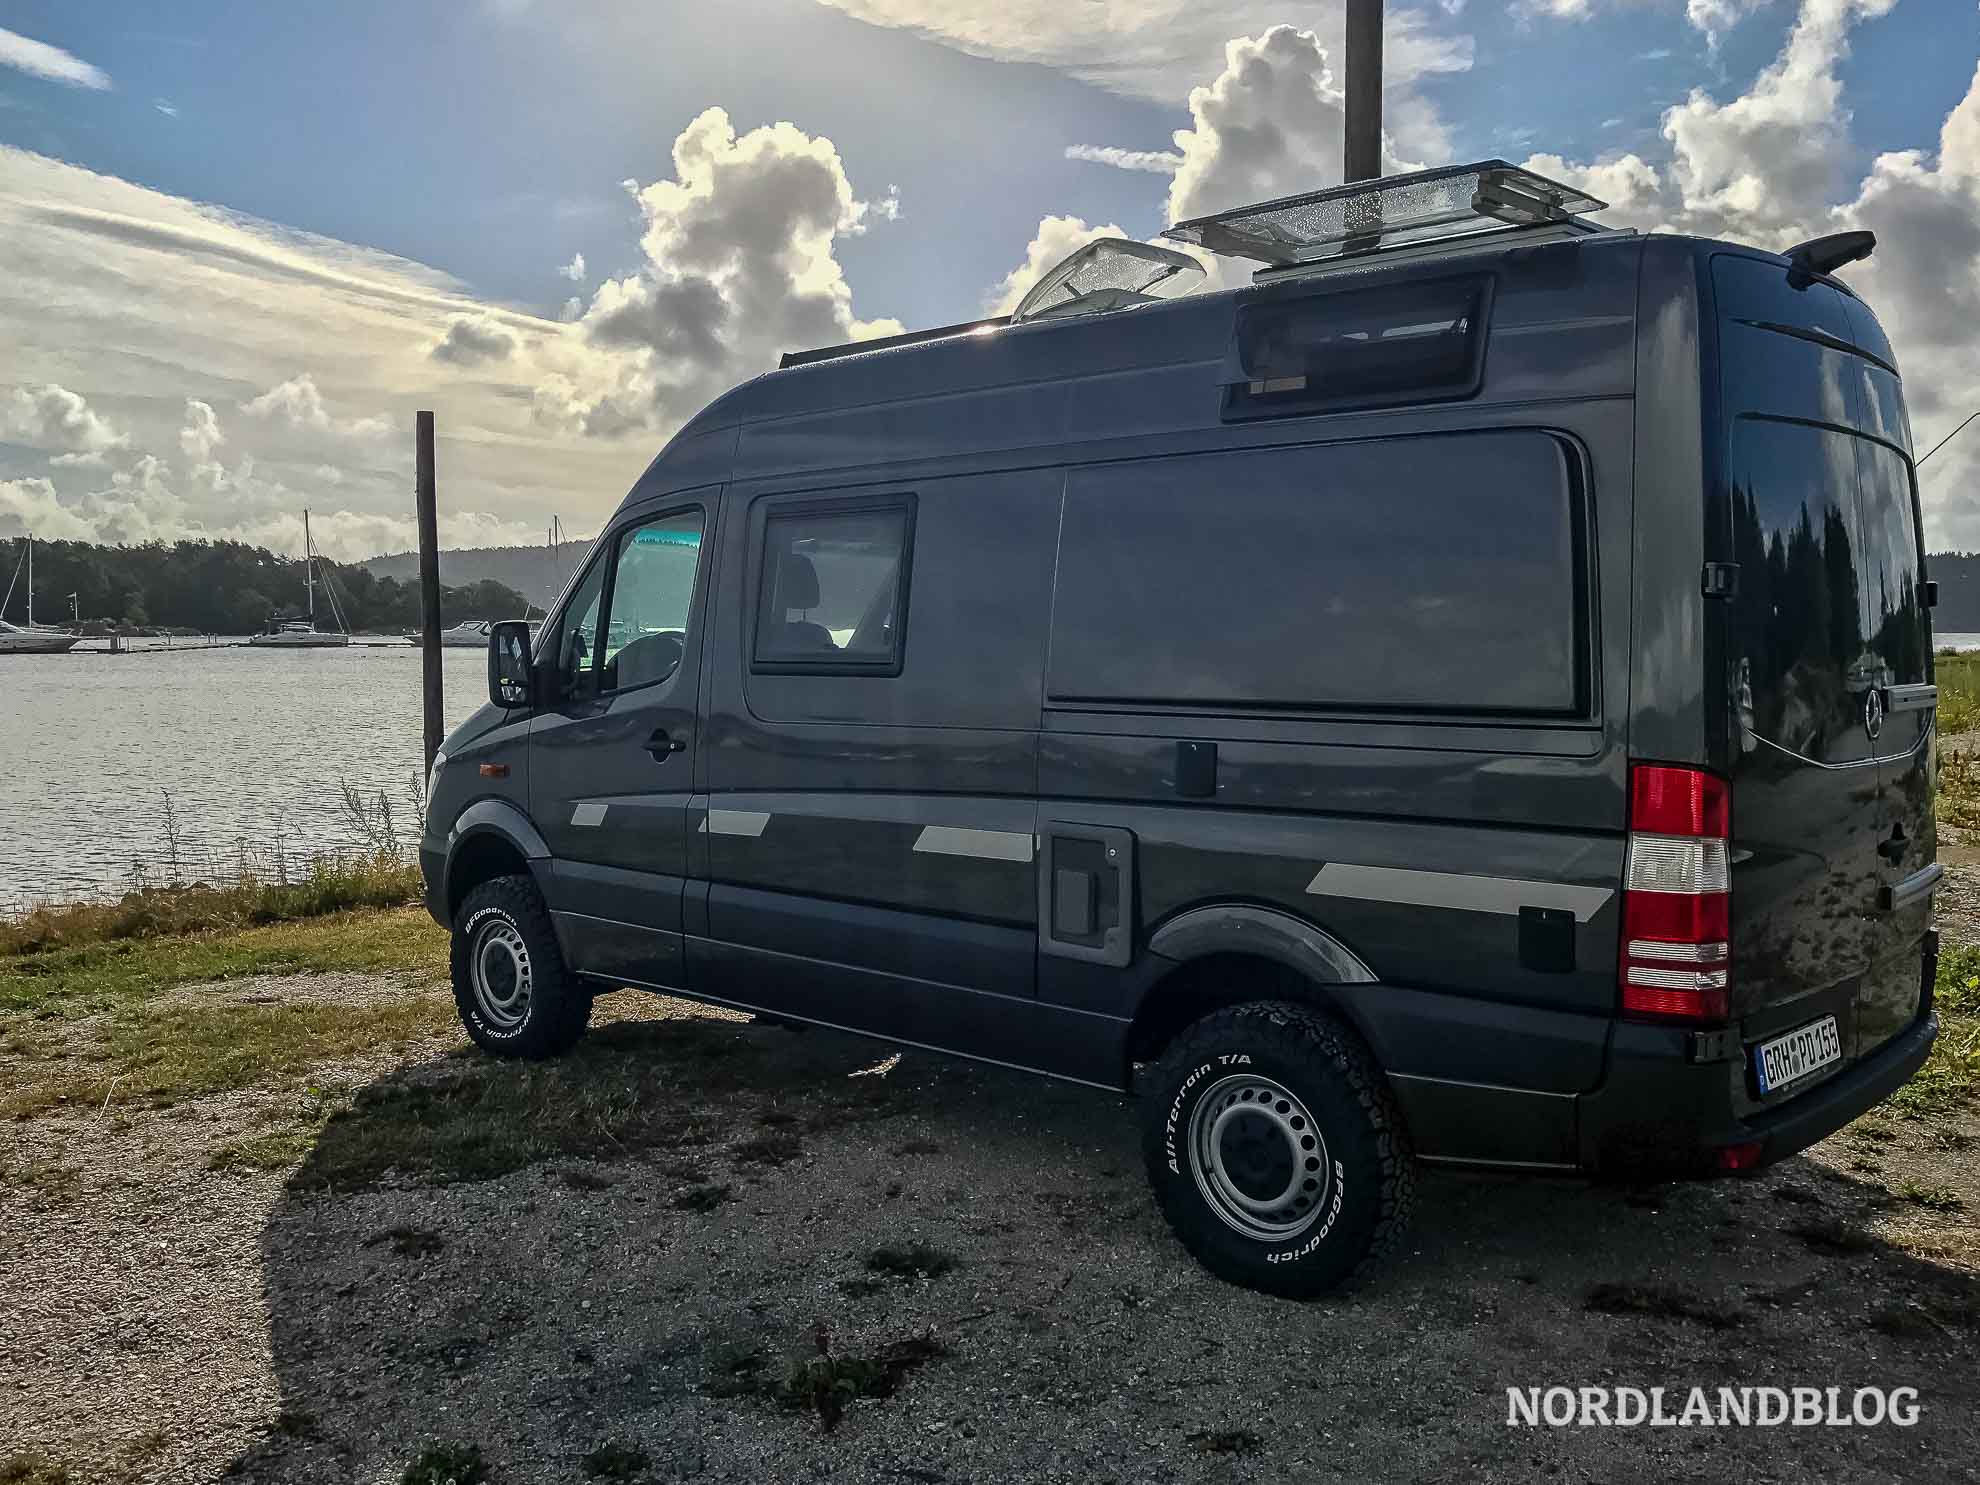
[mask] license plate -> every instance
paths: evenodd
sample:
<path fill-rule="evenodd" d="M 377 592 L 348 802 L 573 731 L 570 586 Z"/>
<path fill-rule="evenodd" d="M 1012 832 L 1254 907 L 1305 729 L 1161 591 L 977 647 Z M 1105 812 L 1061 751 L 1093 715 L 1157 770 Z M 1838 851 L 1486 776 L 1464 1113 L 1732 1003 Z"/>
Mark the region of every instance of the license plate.
<path fill-rule="evenodd" d="M 1754 1050 L 1754 1066 L 1760 1091 L 1764 1094 L 1775 1092 L 1841 1060 L 1842 1055 L 1836 1018 L 1831 1014 L 1757 1046 Z"/>

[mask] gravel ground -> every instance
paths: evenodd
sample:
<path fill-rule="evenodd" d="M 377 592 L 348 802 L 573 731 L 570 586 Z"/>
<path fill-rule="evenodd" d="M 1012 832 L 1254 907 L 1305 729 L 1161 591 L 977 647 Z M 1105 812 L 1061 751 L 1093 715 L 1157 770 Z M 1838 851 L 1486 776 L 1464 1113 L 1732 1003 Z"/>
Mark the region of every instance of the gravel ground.
<path fill-rule="evenodd" d="M 1128 1103 L 1097 1093 L 818 1032 L 799 1033 L 692 1012 L 698 1037 L 723 1043 L 724 1092 L 681 1113 L 718 1116 L 710 1144 L 542 1163 L 492 1181 L 326 1192 L 311 1172 L 362 1131 L 365 1108 L 327 1130 L 315 1157 L 287 1175 L 209 1170 L 212 1151 L 298 1096 L 234 1093 L 167 1109 L 67 1112 L 0 1128 L 0 1454 L 34 1448 L 80 1481 L 391 1482 L 431 1440 L 480 1447 L 492 1482 L 585 1481 L 584 1456 L 609 1441 L 647 1460 L 626 1479 L 1042 1482 L 1422 1478 L 1771 1481 L 1972 1479 L 1980 1434 L 1980 1176 L 1970 1155 L 1980 1122 L 1872 1121 L 1752 1180 L 1638 1189 L 1428 1174 L 1406 1253 L 1356 1295 L 1301 1307 L 1213 1281 L 1171 1240 L 1145 1191 Z M 1537 1429 L 1507 1427 L 1507 1387 L 1550 1385 L 1819 1385 L 1917 1387 L 1922 1417 L 1913 1428 Z M 886 1396 L 852 1402 L 835 1429 L 770 1395 L 795 1356 L 867 1357 L 920 1337 L 939 1345 Z M 322 1087 L 387 1089 L 439 1076 L 459 1044 L 445 1039 L 321 1070 Z M 384 980 L 320 977 L 253 981 L 201 993 L 278 998 L 407 994 Z M 1656 1313 L 1590 1308 L 1591 1288 L 1609 1282 L 1663 1287 Z M 690 1019 L 680 1004 L 619 995 L 600 1010 Z M 684 1188 L 730 1187 L 713 1211 L 677 1207 Z M 907 1251 L 897 1266 L 943 1273 L 874 1273 L 868 1260 L 886 1248 Z M 1941 1192 L 1937 1210 L 1892 1195 L 1907 1183 Z"/>

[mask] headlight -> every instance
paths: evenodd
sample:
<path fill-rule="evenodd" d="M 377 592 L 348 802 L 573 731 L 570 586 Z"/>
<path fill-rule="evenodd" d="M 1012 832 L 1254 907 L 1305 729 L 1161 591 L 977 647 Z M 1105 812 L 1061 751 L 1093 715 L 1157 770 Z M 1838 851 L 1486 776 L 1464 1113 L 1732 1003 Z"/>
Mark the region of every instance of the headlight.
<path fill-rule="evenodd" d="M 434 796 L 440 775 L 449 760 L 444 750 L 436 750 L 426 780 L 426 795 L 429 803 Z"/>

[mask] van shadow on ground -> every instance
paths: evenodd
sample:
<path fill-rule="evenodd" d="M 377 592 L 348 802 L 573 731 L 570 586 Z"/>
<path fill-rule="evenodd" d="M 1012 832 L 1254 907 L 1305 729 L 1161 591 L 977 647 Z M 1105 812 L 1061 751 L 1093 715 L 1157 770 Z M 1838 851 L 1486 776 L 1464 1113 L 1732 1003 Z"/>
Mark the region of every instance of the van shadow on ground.
<path fill-rule="evenodd" d="M 1887 1195 L 1805 1158 L 1751 1180 L 1639 1190 L 1427 1174 L 1409 1251 L 1355 1296 L 1300 1307 L 1215 1282 L 1172 1241 L 1147 1195 L 1128 1101 L 953 1060 L 839 1036 L 697 1017 L 611 1022 L 563 1064 L 523 1068 L 463 1052 L 407 1068 L 362 1090 L 289 1183 L 263 1237 L 265 1285 L 282 1418 L 232 1472 L 262 1481 L 394 1480 L 431 1440 L 479 1447 L 495 1481 L 585 1480 L 584 1456 L 610 1442 L 647 1462 L 625 1478 L 764 1481 L 816 1474 L 925 1481 L 1527 1475 L 1657 1478 L 1965 1478 L 1980 1437 L 1980 1289 L 1968 1274 L 1902 1254 L 1862 1228 Z M 1507 1386 L 1578 1384 L 1917 1386 L 1924 1416 L 1912 1429 L 1528 1430 L 1507 1427 Z M 932 1335 L 887 1398 L 854 1404 L 836 1429 L 776 1395 L 795 1358 L 819 1354 L 819 1334 L 839 1362 L 885 1361 L 888 1346 Z"/>

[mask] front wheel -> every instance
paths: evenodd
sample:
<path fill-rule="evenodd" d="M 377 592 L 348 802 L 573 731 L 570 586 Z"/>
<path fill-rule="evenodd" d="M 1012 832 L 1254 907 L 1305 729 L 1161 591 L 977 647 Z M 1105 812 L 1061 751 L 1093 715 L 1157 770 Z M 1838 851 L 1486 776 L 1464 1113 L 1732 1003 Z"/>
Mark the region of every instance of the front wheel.
<path fill-rule="evenodd" d="M 487 881 L 466 894 L 451 938 L 450 969 L 457 1010 L 470 1038 L 484 1050 L 501 1056 L 542 1059 L 564 1054 L 585 1034 L 591 1012 L 592 994 L 566 967 L 545 905 L 532 879 L 516 874 Z"/>
<path fill-rule="evenodd" d="M 1371 1268 L 1399 1241 L 1413 1199 L 1414 1171 L 1407 1135 L 1381 1074 L 1359 1042 L 1336 1022 L 1290 1002 L 1260 1002 L 1217 1011 L 1179 1034 L 1153 1069 L 1143 1092 L 1144 1155 L 1158 1202 L 1176 1235 L 1207 1269 L 1232 1283 L 1286 1297 L 1311 1298 L 1351 1282 Z"/>

